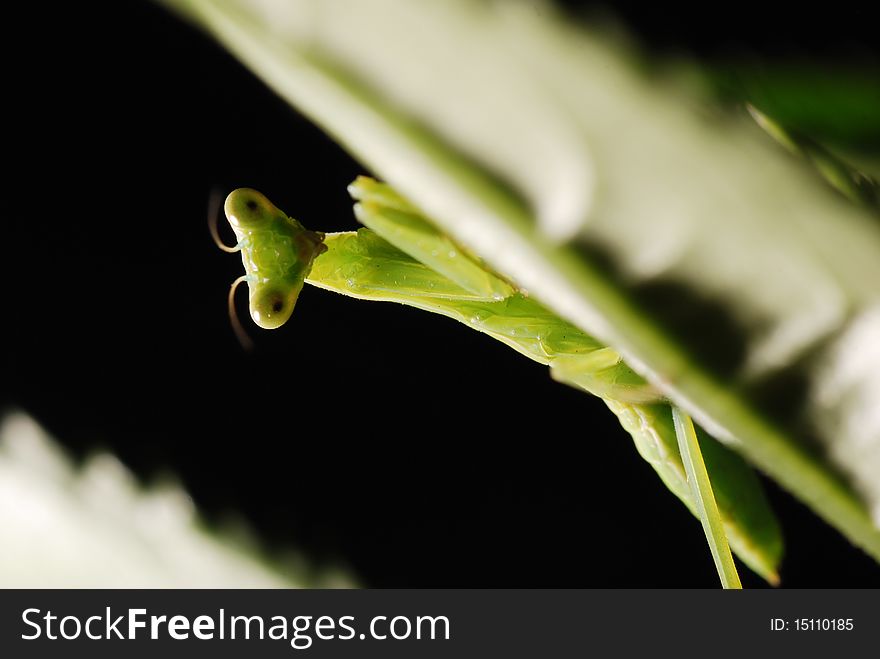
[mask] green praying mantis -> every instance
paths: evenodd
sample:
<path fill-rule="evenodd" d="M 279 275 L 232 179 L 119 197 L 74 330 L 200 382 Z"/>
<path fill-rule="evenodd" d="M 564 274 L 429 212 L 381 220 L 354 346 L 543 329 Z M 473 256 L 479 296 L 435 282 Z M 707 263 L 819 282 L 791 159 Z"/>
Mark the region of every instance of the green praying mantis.
<path fill-rule="evenodd" d="M 244 188 L 231 192 L 224 203 L 225 214 L 239 242 L 233 247 L 224 246 L 212 224 L 212 235 L 222 250 L 240 253 L 245 270 L 229 290 L 230 314 L 241 338 L 243 331 L 234 314 L 234 294 L 239 284 L 248 284 L 250 316 L 258 326 L 272 330 L 288 322 L 304 283 L 360 299 L 396 302 L 453 318 L 504 343 L 530 359 L 548 366 L 554 379 L 601 397 L 632 437 L 641 456 L 651 464 L 665 484 L 702 523 L 722 585 L 726 588 L 741 588 L 731 548 L 743 562 L 772 584 L 778 583 L 778 567 L 782 553 L 781 532 L 754 472 L 739 455 L 694 426 L 690 418 L 635 372 L 614 351 L 550 311 L 437 229 L 423 214 L 388 185 L 361 176 L 349 186 L 357 219 L 366 227 L 353 232 L 323 233 L 308 230 L 255 190 Z"/>

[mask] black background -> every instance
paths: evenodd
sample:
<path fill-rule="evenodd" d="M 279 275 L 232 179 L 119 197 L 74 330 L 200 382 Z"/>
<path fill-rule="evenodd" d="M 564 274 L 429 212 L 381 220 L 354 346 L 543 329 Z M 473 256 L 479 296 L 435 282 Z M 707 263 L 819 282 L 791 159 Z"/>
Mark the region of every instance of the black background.
<path fill-rule="evenodd" d="M 717 580 L 700 526 L 663 487 L 601 402 L 552 382 L 545 369 L 455 322 L 403 307 L 354 301 L 307 287 L 291 323 L 274 333 L 250 329 L 258 349 L 245 354 L 230 329 L 225 300 L 228 285 L 241 271 L 240 258 L 216 250 L 204 224 L 209 193 L 252 185 L 313 230 L 355 229 L 345 185 L 365 170 L 211 41 L 152 3 L 110 2 L 87 5 L 19 3 L 4 19 L 4 156 L 3 407 L 27 409 L 80 458 L 96 448 L 110 449 L 146 483 L 169 473 L 179 478 L 212 524 L 232 516 L 248 520 L 270 552 L 295 545 L 317 565 L 346 565 L 366 586 L 473 586 L 716 586 Z M 657 2 L 648 11 L 631 2 L 616 11 L 642 41 L 659 50 L 715 57 L 738 53 L 761 56 L 862 57 L 876 47 L 874 15 L 851 5 L 831 15 L 813 10 L 798 14 L 742 4 L 683 9 Z M 782 576 L 787 586 L 879 586 L 880 568 L 769 482 L 768 491 L 784 525 L 789 549 Z M 746 586 L 761 582 L 743 568 Z"/>

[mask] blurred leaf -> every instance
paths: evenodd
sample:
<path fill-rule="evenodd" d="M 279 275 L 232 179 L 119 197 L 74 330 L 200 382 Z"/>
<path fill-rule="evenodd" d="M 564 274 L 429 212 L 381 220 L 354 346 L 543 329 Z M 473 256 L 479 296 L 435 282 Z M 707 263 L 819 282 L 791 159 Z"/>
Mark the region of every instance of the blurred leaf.
<path fill-rule="evenodd" d="M 880 66 L 871 62 L 848 64 L 841 62 L 824 66 L 818 62 L 791 62 L 768 65 L 764 63 L 746 61 L 721 65 L 714 68 L 711 76 L 722 97 L 729 101 L 749 102 L 790 130 L 811 137 L 816 140 L 859 151 L 880 152 Z"/>
<path fill-rule="evenodd" d="M 838 195 L 804 163 L 775 144 L 744 116 L 731 117 L 635 72 L 630 56 L 585 29 L 565 22 L 546 5 L 523 2 L 345 0 L 165 0 L 214 35 L 281 94 L 473 252 L 559 314 L 624 355 L 628 363 L 719 438 L 784 485 L 877 559 L 880 554 L 880 313 L 880 225 L 870 213 Z"/>
<path fill-rule="evenodd" d="M 240 532 L 233 536 L 208 530 L 195 512 L 191 499 L 179 487 L 169 484 L 148 489 L 140 487 L 131 473 L 110 454 L 96 454 L 78 469 L 36 422 L 19 411 L 6 416 L 0 424 L 0 588 L 284 588 L 351 585 L 349 579 L 340 573 L 317 575 L 288 560 L 285 564 L 269 564 L 257 549 L 251 535 Z"/>
<path fill-rule="evenodd" d="M 857 166 L 845 161 L 842 157 L 830 151 L 812 139 L 786 128 L 749 104 L 749 110 L 755 120 L 767 133 L 788 150 L 809 160 L 820 174 L 830 185 L 855 202 L 880 213 L 880 183 L 875 179 L 870 167 L 863 167 L 864 163 Z"/>

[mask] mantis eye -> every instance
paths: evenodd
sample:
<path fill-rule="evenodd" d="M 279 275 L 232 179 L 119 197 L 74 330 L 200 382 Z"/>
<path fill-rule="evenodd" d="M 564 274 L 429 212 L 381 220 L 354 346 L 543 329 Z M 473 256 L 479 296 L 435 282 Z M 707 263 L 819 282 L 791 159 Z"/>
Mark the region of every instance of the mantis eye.
<path fill-rule="evenodd" d="M 261 193 L 255 190 L 247 188 L 239 188 L 230 193 L 226 199 L 224 206 L 224 211 L 229 222 L 235 228 L 245 229 L 257 227 L 266 222 L 278 212 L 272 203 Z"/>
<path fill-rule="evenodd" d="M 256 290 L 250 300 L 250 309 L 252 318 L 257 325 L 264 329 L 275 329 L 283 325 L 291 317 L 301 286 L 299 288 L 286 291 L 273 287 L 262 287 Z"/>

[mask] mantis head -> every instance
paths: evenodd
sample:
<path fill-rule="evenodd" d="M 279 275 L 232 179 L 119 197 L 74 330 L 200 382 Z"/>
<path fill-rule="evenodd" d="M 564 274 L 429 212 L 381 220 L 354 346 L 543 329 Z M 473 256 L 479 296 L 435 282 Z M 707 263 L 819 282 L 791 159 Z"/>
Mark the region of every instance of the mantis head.
<path fill-rule="evenodd" d="M 233 251 L 240 251 L 246 274 L 237 280 L 230 292 L 230 311 L 235 317 L 231 301 L 235 286 L 243 281 L 248 282 L 250 314 L 256 324 L 265 329 L 274 329 L 283 325 L 291 316 L 298 296 L 311 269 L 315 258 L 327 249 L 323 242 L 324 234 L 307 230 L 298 222 L 281 211 L 257 190 L 241 188 L 229 193 L 224 205 L 225 215 L 239 242 Z"/>

